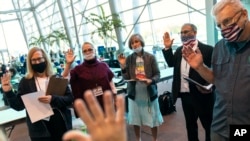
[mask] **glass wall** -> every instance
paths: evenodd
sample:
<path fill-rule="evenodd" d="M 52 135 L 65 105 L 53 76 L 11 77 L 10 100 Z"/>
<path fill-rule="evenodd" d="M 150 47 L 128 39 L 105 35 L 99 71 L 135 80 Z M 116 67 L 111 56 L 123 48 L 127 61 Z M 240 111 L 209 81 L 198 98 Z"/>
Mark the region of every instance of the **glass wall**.
<path fill-rule="evenodd" d="M 144 37 L 146 44 L 146 50 L 154 53 L 153 48 L 159 49 L 163 48 L 162 39 L 164 32 L 168 31 L 174 40 L 174 47 L 181 45 L 179 34 L 181 26 L 185 23 L 192 23 L 196 25 L 198 29 L 197 37 L 201 42 L 208 43 L 208 34 L 212 34 L 212 38 L 217 37 L 215 41 L 221 38 L 220 33 L 215 30 L 206 28 L 215 23 L 212 21 L 208 21 L 206 17 L 210 16 L 210 9 L 212 5 L 208 5 L 208 1 L 204 0 L 0 0 L 0 63 L 6 64 L 10 62 L 14 59 L 18 60 L 20 56 L 27 53 L 29 48 L 33 46 L 39 46 L 46 49 L 49 53 L 53 52 L 57 53 L 61 51 L 65 51 L 69 48 L 73 48 L 77 56 L 77 60 L 81 60 L 81 46 L 83 42 L 88 41 L 93 42 L 96 47 L 105 45 L 105 39 L 97 34 L 92 34 L 98 30 L 97 27 L 102 27 L 102 25 L 95 25 L 87 20 L 94 14 L 97 16 L 103 15 L 112 19 L 112 14 L 117 14 L 116 16 L 122 21 L 125 28 L 110 29 L 110 35 L 115 37 L 114 40 L 107 40 L 106 47 L 115 47 L 129 53 L 127 42 L 130 36 L 134 33 L 139 33 Z M 160 62 L 162 58 L 160 49 L 155 55 Z M 248 0 L 242 0 L 249 10 L 250 4 Z M 1 95 L 0 93 L 0 99 L 2 99 Z M 214 43 L 209 44 L 214 45 Z M 0 102 L 0 107 L 2 106 Z"/>
<path fill-rule="evenodd" d="M 198 28 L 198 39 L 201 41 L 206 43 L 206 15 L 207 17 L 206 9 L 205 0 L 142 0 L 138 1 L 132 0 L 128 0 L 124 1 L 120 0 L 68 0 L 63 1 L 53 0 L 48 1 L 38 0 L 33 1 L 27 0 L 13 0 L 13 3 L 9 3 L 10 7 L 9 9 L 1 9 L 2 12 L 0 15 L 2 20 L 3 12 L 10 13 L 16 17 L 15 22 L 19 32 L 18 37 L 18 45 L 24 47 L 23 51 L 27 51 L 29 47 L 34 46 L 34 42 L 39 39 L 46 37 L 54 31 L 60 31 L 67 36 L 71 40 L 57 44 L 47 41 L 36 43 L 37 46 L 44 47 L 46 50 L 56 52 L 59 50 L 66 50 L 70 47 L 74 49 L 77 54 L 81 55 L 80 51 L 81 45 L 84 41 L 89 41 L 94 43 L 96 47 L 105 45 L 104 39 L 96 34 L 91 34 L 98 29 L 92 24 L 87 22 L 87 18 L 93 13 L 97 15 L 101 14 L 100 5 L 104 10 L 105 16 L 110 16 L 112 12 L 118 14 L 125 27 L 120 29 L 118 34 L 114 28 L 111 32 L 113 37 L 119 36 L 119 40 L 109 40 L 107 46 L 127 49 L 127 42 L 132 33 L 141 33 L 146 42 L 147 49 L 151 50 L 153 46 L 158 46 L 162 47 L 162 39 L 163 33 L 167 31 L 171 33 L 171 37 L 174 38 L 174 45 L 180 45 L 180 41 L 179 34 L 181 25 L 187 22 L 194 23 Z M 0 25 L 9 25 L 5 27 L 6 31 L 4 36 L 8 42 L 4 46 L 8 47 L 17 45 L 12 45 L 10 40 L 13 40 L 14 36 L 8 37 L 7 34 L 12 32 L 7 29 L 13 30 L 13 26 L 11 22 L 7 22 Z M 11 50 L 9 54 L 18 55 L 16 52 Z M 119 42 L 123 45 L 121 46 L 118 42 Z"/>
<path fill-rule="evenodd" d="M 11 1 L 0 1 L 0 52 L 4 52 L 10 55 L 6 56 L 17 56 L 27 52 L 28 48 L 35 46 L 40 46 L 44 48 L 48 51 L 58 52 L 59 50 L 64 51 L 72 47 L 78 55 L 79 59 L 81 59 L 81 46 L 84 41 L 89 41 L 94 43 L 96 47 L 105 45 L 104 38 L 92 33 L 97 31 L 97 27 L 87 21 L 91 14 L 101 15 L 102 12 L 100 6 L 103 8 L 105 17 L 110 16 L 115 13 L 122 21 L 125 27 L 118 30 L 112 29 L 110 31 L 115 38 L 106 42 L 108 47 L 124 48 L 128 51 L 127 44 L 128 38 L 134 33 L 141 33 L 146 42 L 147 50 L 151 50 L 153 46 L 162 47 L 162 36 L 164 32 L 168 31 L 174 39 L 174 45 L 178 46 L 181 44 L 179 36 L 181 25 L 187 22 L 194 23 L 198 28 L 198 39 L 204 43 L 208 42 L 208 34 L 217 34 L 214 42 L 221 38 L 220 33 L 206 27 L 209 27 L 207 17 L 211 15 L 209 9 L 213 5 L 204 0 L 125 0 L 65 0 L 13 0 Z M 66 36 L 69 40 L 62 40 L 58 42 L 54 40 L 44 40 L 50 35 L 54 35 L 55 31 L 59 31 L 60 35 Z M 249 10 L 250 5 L 248 0 L 241 0 Z M 9 57 L 1 57 L 0 62 L 9 62 Z M 209 22 L 213 25 L 213 20 Z M 215 44 L 210 42 L 211 45 Z"/>

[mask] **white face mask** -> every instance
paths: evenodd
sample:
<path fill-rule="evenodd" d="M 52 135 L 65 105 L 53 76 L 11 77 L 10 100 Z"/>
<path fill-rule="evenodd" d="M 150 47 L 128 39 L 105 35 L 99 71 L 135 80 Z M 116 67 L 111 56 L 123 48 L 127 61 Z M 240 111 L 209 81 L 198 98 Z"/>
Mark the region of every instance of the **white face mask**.
<path fill-rule="evenodd" d="M 142 51 L 142 47 L 141 46 L 134 49 L 131 49 L 136 53 L 140 53 Z"/>
<path fill-rule="evenodd" d="M 90 60 L 95 58 L 95 54 L 93 53 L 88 53 L 90 54 L 85 54 L 84 57 L 85 60 Z"/>

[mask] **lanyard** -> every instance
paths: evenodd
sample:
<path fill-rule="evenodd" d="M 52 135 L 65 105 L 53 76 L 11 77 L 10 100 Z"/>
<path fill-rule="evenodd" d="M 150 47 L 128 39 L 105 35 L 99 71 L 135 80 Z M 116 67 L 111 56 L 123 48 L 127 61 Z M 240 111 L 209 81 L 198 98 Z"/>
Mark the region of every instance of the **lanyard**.
<path fill-rule="evenodd" d="M 42 90 L 38 80 L 36 76 L 35 79 L 38 85 L 39 90 L 41 91 Z M 47 80 L 48 82 L 48 77 L 46 78 Z M 43 80 L 43 79 L 42 78 L 42 80 Z M 46 88 L 45 87 L 45 89 L 46 89 Z"/>

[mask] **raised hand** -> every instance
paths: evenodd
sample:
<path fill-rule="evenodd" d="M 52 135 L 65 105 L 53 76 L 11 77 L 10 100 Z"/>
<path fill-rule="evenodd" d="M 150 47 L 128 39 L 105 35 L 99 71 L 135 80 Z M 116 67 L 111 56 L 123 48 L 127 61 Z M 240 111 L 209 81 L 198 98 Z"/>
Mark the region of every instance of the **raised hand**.
<path fill-rule="evenodd" d="M 203 58 L 201 53 L 198 47 L 195 51 L 194 51 L 191 46 L 189 46 L 182 49 L 182 55 L 188 63 L 193 69 L 198 70 L 202 65 L 203 67 Z"/>
<path fill-rule="evenodd" d="M 123 53 L 118 55 L 118 60 L 122 68 L 123 67 L 126 65 L 126 58 Z"/>
<path fill-rule="evenodd" d="M 4 92 L 8 92 L 11 91 L 12 87 L 11 82 L 11 74 L 10 73 L 6 73 L 2 75 L 4 76 L 1 77 L 1 82 L 2 88 Z"/>
<path fill-rule="evenodd" d="M 79 99 L 75 100 L 74 107 L 75 107 L 78 114 L 87 126 L 87 129 L 89 133 L 89 135 L 82 133 L 84 132 L 76 131 L 70 131 L 65 134 L 63 140 L 87 141 L 126 141 L 127 137 L 126 132 L 126 125 L 124 115 L 125 117 L 124 98 L 122 95 L 117 95 L 116 100 L 116 112 L 115 110 L 113 102 L 112 93 L 109 91 L 105 91 L 104 94 L 104 108 L 105 114 L 101 108 L 91 90 L 85 92 L 84 96 L 86 100 L 86 103 L 83 101 Z M 88 105 L 88 109 L 86 105 L 86 104 Z"/>
<path fill-rule="evenodd" d="M 76 57 L 74 54 L 74 51 L 72 49 L 68 49 L 68 50 L 65 54 L 66 63 L 68 64 L 72 64 L 74 61 Z"/>
<path fill-rule="evenodd" d="M 170 39 L 170 36 L 168 32 L 165 32 L 163 38 L 165 48 L 167 48 L 167 49 L 171 48 L 171 47 L 173 43 L 174 39 Z"/>

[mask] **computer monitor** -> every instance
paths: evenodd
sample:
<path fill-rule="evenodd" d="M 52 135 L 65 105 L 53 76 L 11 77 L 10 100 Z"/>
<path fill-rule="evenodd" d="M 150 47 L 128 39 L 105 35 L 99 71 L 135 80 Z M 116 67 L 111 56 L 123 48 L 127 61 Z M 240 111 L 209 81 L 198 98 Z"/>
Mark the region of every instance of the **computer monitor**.
<path fill-rule="evenodd" d="M 104 55 L 106 51 L 104 46 L 98 46 L 98 55 L 103 56 L 104 56 Z"/>
<path fill-rule="evenodd" d="M 112 52 L 116 51 L 116 47 L 111 47 L 111 51 L 114 51 Z"/>

